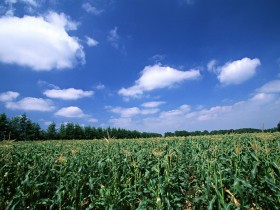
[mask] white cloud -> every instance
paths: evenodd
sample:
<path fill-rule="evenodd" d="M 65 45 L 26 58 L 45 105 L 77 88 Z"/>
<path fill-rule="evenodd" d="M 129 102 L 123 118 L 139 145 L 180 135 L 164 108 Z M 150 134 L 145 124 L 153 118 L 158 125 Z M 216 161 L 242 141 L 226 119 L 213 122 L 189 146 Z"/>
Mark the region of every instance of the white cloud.
<path fill-rule="evenodd" d="M 66 31 L 77 30 L 78 25 L 79 23 L 72 21 L 70 17 L 65 15 L 66 14 L 62 13 L 59 14 L 55 12 L 51 11 L 44 18 L 46 22 L 52 24 L 52 25 L 57 27 L 57 30 L 61 30 L 65 32 Z"/>
<path fill-rule="evenodd" d="M 16 10 L 13 5 L 19 3 L 24 4 L 24 10 L 28 12 L 33 12 L 34 8 L 38 8 L 40 5 L 40 3 L 38 1 L 34 0 L 6 0 L 3 2 L 7 5 L 6 10 L 6 15 L 9 16 L 13 16 Z M 4 7 L 5 9 L 5 6 Z"/>
<path fill-rule="evenodd" d="M 15 9 L 14 8 L 10 8 L 6 11 L 5 16 L 13 16 L 15 12 Z"/>
<path fill-rule="evenodd" d="M 113 47 L 118 48 L 119 48 L 119 42 L 120 38 L 118 32 L 117 33 L 118 28 L 116 27 L 113 28 L 113 29 L 109 31 L 109 35 L 107 36 L 107 40 L 110 42 Z"/>
<path fill-rule="evenodd" d="M 131 117 L 137 115 L 141 113 L 140 109 L 136 107 L 129 108 L 113 107 L 115 108 L 111 108 L 108 110 L 114 113 L 122 115 L 120 116 L 123 117 Z"/>
<path fill-rule="evenodd" d="M 18 1 L 16 0 L 5 0 L 5 3 L 8 4 L 14 4 Z"/>
<path fill-rule="evenodd" d="M 71 88 L 67 88 L 69 89 L 56 89 L 46 90 L 43 94 L 50 98 L 54 98 L 66 100 L 76 100 L 85 97 L 89 97 L 93 95 L 94 93 L 94 91 L 86 91 L 79 89 Z"/>
<path fill-rule="evenodd" d="M 183 116 L 191 110 L 191 107 L 189 105 L 185 104 L 182 105 L 178 108 L 173 110 L 165 111 L 161 112 L 159 117 L 164 119 L 168 119 L 180 116 Z"/>
<path fill-rule="evenodd" d="M 94 87 L 98 90 L 101 90 L 105 88 L 105 85 L 103 84 L 99 84 Z"/>
<path fill-rule="evenodd" d="M 94 118 L 90 118 L 89 117 L 88 122 L 93 123 L 98 122 L 98 120 Z"/>
<path fill-rule="evenodd" d="M 33 0 L 5 0 L 5 3 L 8 4 L 15 4 L 19 2 L 27 4 L 31 6 L 36 7 L 39 5 L 37 1 Z"/>
<path fill-rule="evenodd" d="M 28 67 L 36 71 L 49 71 L 53 69 L 58 69 L 73 68 L 78 63 L 85 63 L 85 55 L 83 51 L 83 48 L 79 43 L 77 38 L 69 36 L 67 32 L 69 30 L 76 30 L 78 23 L 71 21 L 69 17 L 62 13 L 60 14 L 54 12 L 50 12 L 45 16 L 39 16 L 35 17 L 31 16 L 25 16 L 21 18 L 15 17 L 9 17 L 5 16 L 0 18 L 0 62 Z"/>
<path fill-rule="evenodd" d="M 253 97 L 249 99 L 249 102 L 257 103 L 262 104 L 264 104 L 274 101 L 276 97 L 277 96 L 273 94 L 261 93 L 257 93 L 257 94 L 253 96 Z"/>
<path fill-rule="evenodd" d="M 92 47 L 98 45 L 98 41 L 95 40 L 87 36 L 85 36 L 87 45 L 90 47 Z"/>
<path fill-rule="evenodd" d="M 151 109 L 142 109 L 141 111 L 141 115 L 150 115 L 158 113 L 158 112 L 161 110 L 157 108 L 153 108 Z"/>
<path fill-rule="evenodd" d="M 125 117 L 121 115 L 119 118 L 110 119 L 109 123 L 117 127 L 123 127 L 127 129 L 136 129 L 142 131 L 158 132 L 163 133 L 168 131 L 183 130 L 191 131 L 198 130 L 215 130 L 226 129 L 249 128 L 247 127 L 256 128 L 262 128 L 263 123 L 266 128 L 271 128 L 276 126 L 279 121 L 280 105 L 280 93 L 278 79 L 267 83 L 254 91 L 256 92 L 243 101 L 239 101 L 234 103 L 229 101 L 230 104 L 226 106 L 220 104 L 210 107 L 201 106 L 192 110 L 188 104 L 184 104 L 175 109 L 171 110 L 162 111 L 155 115 L 151 116 L 140 116 L 139 113 L 137 118 L 132 117 L 136 115 L 129 115 Z"/>
<path fill-rule="evenodd" d="M 216 70 L 217 60 L 214 59 L 210 61 L 207 65 L 207 70 L 211 72 L 215 72 Z"/>
<path fill-rule="evenodd" d="M 157 54 L 153 56 L 152 55 L 151 60 L 154 61 L 156 63 L 158 63 L 164 60 L 167 56 L 168 55 L 162 54 Z"/>
<path fill-rule="evenodd" d="M 214 119 L 218 117 L 222 114 L 228 112 L 229 112 L 233 109 L 232 108 L 231 106 L 216 106 L 209 109 L 204 109 L 198 112 L 197 113 L 196 120 L 200 121 L 204 121 Z M 195 113 L 191 113 L 192 114 L 185 116 L 190 118 L 195 116 Z"/>
<path fill-rule="evenodd" d="M 126 108 L 118 107 L 106 107 L 106 109 L 113 113 L 118 114 L 122 117 L 120 118 L 129 118 L 138 115 L 149 115 L 154 114 L 160 111 L 160 110 L 155 108 L 151 109 L 140 109 L 137 107 Z"/>
<path fill-rule="evenodd" d="M 91 13 L 95 15 L 98 15 L 102 13 L 104 11 L 99 9 L 98 9 L 90 4 L 91 3 L 85 3 L 81 5 L 83 6 L 82 7 L 86 12 Z"/>
<path fill-rule="evenodd" d="M 186 80 L 191 80 L 199 78 L 200 74 L 199 70 L 180 71 L 171 67 L 165 66 L 167 67 L 163 66 L 156 64 L 158 65 L 150 66 L 146 66 L 142 72 L 140 78 L 136 81 L 134 86 L 128 88 L 124 88 L 120 89 L 118 93 L 126 97 L 140 97 L 145 93 L 143 92 L 151 91 L 155 89 L 170 87 L 175 84 L 182 82 Z"/>
<path fill-rule="evenodd" d="M 39 5 L 37 1 L 33 0 L 20 0 L 23 2 L 29 5 L 34 7 L 38 7 Z"/>
<path fill-rule="evenodd" d="M 8 109 L 14 110 L 18 110 L 35 111 L 39 111 L 43 112 L 52 111 L 54 108 L 54 106 L 52 106 L 52 101 L 47 99 L 37 98 L 30 97 L 26 97 L 18 101 L 9 101 L 5 103 L 5 107 Z"/>
<path fill-rule="evenodd" d="M 74 106 L 69 106 L 71 107 L 66 107 L 62 108 L 55 113 L 56 116 L 60 116 L 70 118 L 81 118 L 86 117 L 89 115 L 85 115 L 83 111 L 78 107 Z"/>
<path fill-rule="evenodd" d="M 43 80 L 38 80 L 37 84 L 42 87 L 46 87 L 55 89 L 59 89 L 59 86 L 49 83 Z"/>
<path fill-rule="evenodd" d="M 1 93 L 0 96 L 0 101 L 3 102 L 7 102 L 15 100 L 20 94 L 18 92 L 10 91 L 6 91 L 8 92 Z"/>
<path fill-rule="evenodd" d="M 218 79 L 221 83 L 226 85 L 235 84 L 235 85 L 240 84 L 248 80 L 254 76 L 256 72 L 256 68 L 261 65 L 260 60 L 257 58 L 253 59 L 247 58 L 243 58 L 243 59 L 231 62 L 226 63 L 223 67 L 218 67 L 219 72 L 218 77 Z"/>
<path fill-rule="evenodd" d="M 147 102 L 142 104 L 141 106 L 147 108 L 154 108 L 166 103 L 167 102 L 161 101 L 150 101 L 152 102 Z"/>
<path fill-rule="evenodd" d="M 130 118 L 126 117 L 124 118 L 120 117 L 122 118 L 113 118 L 109 120 L 109 123 L 114 127 L 128 128 L 132 130 L 140 130 L 135 127 L 136 122 Z"/>
<path fill-rule="evenodd" d="M 261 88 L 257 89 L 258 92 L 267 93 L 280 93 L 280 80 L 274 80 L 272 81 L 271 81 L 263 85 Z"/>

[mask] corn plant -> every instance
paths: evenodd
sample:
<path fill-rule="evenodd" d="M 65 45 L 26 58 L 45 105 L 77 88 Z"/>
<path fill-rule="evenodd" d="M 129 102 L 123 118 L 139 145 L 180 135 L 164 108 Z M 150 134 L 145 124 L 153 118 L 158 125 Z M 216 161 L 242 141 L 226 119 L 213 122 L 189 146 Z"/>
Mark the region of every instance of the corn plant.
<path fill-rule="evenodd" d="M 56 141 L 34 142 L 3 142 L 0 146 L 0 210 L 9 209 L 279 209 L 280 203 L 280 133 L 271 134 L 239 134 L 167 139 L 117 140 L 103 141 L 99 140 L 83 141 Z"/>

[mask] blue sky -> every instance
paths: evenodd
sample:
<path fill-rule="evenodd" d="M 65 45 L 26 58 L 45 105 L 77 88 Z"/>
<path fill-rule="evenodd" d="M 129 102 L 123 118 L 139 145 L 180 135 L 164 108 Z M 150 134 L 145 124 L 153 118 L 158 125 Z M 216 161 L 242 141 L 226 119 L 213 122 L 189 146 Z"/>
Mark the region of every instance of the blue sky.
<path fill-rule="evenodd" d="M 33 121 L 39 122 L 45 129 L 50 122 L 56 122 L 58 126 L 63 122 L 71 122 L 100 127 L 117 127 L 163 133 L 167 131 L 184 130 L 205 130 L 240 128 L 244 127 L 265 128 L 275 127 L 280 119 L 280 2 L 275 0 L 105 0 L 76 1 L 72 0 L 5 0 L 0 2 L 0 112 L 5 112 L 9 117 L 26 113 Z"/>

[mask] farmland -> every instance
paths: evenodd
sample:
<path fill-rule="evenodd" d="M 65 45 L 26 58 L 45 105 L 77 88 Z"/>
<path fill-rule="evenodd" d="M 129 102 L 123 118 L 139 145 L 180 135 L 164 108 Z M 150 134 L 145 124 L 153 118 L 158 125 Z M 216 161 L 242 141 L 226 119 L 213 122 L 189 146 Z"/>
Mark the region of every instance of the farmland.
<path fill-rule="evenodd" d="M 280 205 L 280 133 L 267 134 L 261 133 L 259 134 L 239 134 L 178 138 L 168 138 L 128 140 L 89 140 L 18 142 L 0 142 L 0 209 L 278 209 Z"/>

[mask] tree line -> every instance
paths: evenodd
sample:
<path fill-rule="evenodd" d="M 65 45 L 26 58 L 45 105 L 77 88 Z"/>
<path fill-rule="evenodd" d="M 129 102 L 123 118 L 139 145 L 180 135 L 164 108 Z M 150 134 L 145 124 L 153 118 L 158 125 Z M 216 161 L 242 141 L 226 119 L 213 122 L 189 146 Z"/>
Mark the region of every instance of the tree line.
<path fill-rule="evenodd" d="M 27 141 L 42 140 L 51 140 L 55 139 L 59 140 L 80 139 L 102 139 L 106 138 L 115 139 L 145 138 L 162 137 L 162 135 L 157 133 L 141 132 L 134 130 L 133 131 L 119 128 L 106 128 L 87 126 L 81 126 L 77 123 L 75 124 L 71 122 L 63 123 L 58 127 L 53 121 L 46 130 L 42 129 L 38 123 L 35 123 L 30 120 L 25 113 L 20 116 L 16 116 L 9 119 L 4 112 L 0 116 L 0 141 L 5 140 Z"/>
<path fill-rule="evenodd" d="M 87 126 L 81 126 L 72 122 L 62 123 L 59 127 L 53 121 L 46 130 L 42 129 L 38 123 L 35 123 L 30 120 L 25 113 L 20 116 L 16 116 L 9 119 L 4 112 L 0 116 L 0 141 L 5 140 L 27 141 L 40 140 L 51 140 L 55 139 L 59 140 L 82 139 L 105 139 L 103 138 L 112 139 L 122 139 L 143 138 L 147 138 L 162 137 L 162 135 L 157 133 L 141 132 L 134 130 L 133 131 L 119 128 L 106 128 Z M 223 130 L 214 130 L 210 132 L 206 130 L 202 131 L 187 131 L 185 130 L 172 132 L 168 132 L 164 133 L 164 137 L 175 137 L 198 136 L 209 135 L 226 134 L 235 133 L 239 134 L 244 133 L 271 132 L 275 132 L 280 131 L 280 121 L 277 126 L 278 127 L 263 130 L 259 129 L 248 128 Z"/>
<path fill-rule="evenodd" d="M 229 134 L 233 133 L 235 134 L 250 133 L 254 133 L 267 132 L 265 133 L 271 132 L 275 132 L 279 131 L 280 133 L 280 121 L 277 126 L 278 127 L 267 129 L 263 129 L 245 128 L 238 129 L 220 130 L 214 130 L 210 132 L 206 130 L 202 131 L 194 131 L 190 132 L 185 130 L 172 132 L 166 132 L 164 135 L 164 137 L 178 137 L 195 136 L 212 135 L 225 134 Z"/>

